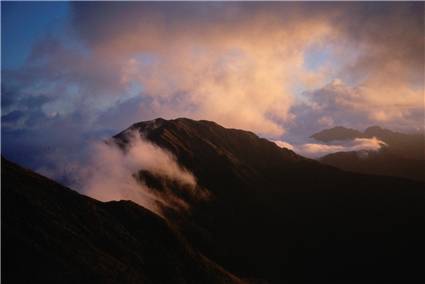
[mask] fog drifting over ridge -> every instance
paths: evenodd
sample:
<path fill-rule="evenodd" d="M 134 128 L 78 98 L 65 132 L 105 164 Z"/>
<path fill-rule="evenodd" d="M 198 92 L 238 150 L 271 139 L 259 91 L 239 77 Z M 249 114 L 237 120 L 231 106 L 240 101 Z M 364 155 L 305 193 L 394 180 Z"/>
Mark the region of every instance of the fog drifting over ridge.
<path fill-rule="evenodd" d="M 126 133 L 129 140 L 125 150 L 119 147 L 114 140 L 98 142 L 91 145 L 92 149 L 88 161 L 77 166 L 73 175 L 77 176 L 78 182 L 75 186 L 80 192 L 99 200 L 103 201 L 122 200 L 130 200 L 162 216 L 162 210 L 165 208 L 171 208 L 175 210 L 189 210 L 189 205 L 185 201 L 174 194 L 171 189 L 165 188 L 164 192 L 154 188 L 150 188 L 144 181 L 137 178 L 139 171 L 146 170 L 153 174 L 156 174 L 181 184 L 186 193 L 196 198 L 201 199 L 208 197 L 208 192 L 198 187 L 194 176 L 186 169 L 178 165 L 174 156 L 169 152 L 147 141 L 136 131 Z"/>

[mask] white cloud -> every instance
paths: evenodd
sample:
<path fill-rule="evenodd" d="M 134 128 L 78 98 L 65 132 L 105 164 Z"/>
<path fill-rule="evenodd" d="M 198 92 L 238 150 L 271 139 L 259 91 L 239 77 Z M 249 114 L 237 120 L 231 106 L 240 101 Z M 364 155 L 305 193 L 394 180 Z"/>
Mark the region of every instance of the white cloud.
<path fill-rule="evenodd" d="M 283 141 L 273 141 L 280 147 L 284 147 L 292 150 L 301 155 L 311 158 L 318 158 L 325 155 L 332 153 L 339 152 L 358 151 L 362 150 L 371 151 L 377 151 L 384 145 L 386 145 L 386 143 L 380 140 L 375 137 L 371 138 L 357 138 L 351 141 L 340 141 L 336 144 L 330 144 L 308 143 L 296 145 L 292 145 Z"/>
<path fill-rule="evenodd" d="M 135 178 L 135 174 L 142 170 L 146 170 L 154 174 L 176 181 L 182 185 L 182 189 L 187 190 L 189 195 L 199 198 L 204 198 L 208 195 L 206 191 L 197 186 L 195 177 L 187 170 L 179 166 L 172 154 L 145 140 L 136 132 L 128 134 L 130 138 L 128 148 L 124 150 L 111 140 L 106 143 L 95 143 L 88 163 L 78 169 L 79 180 L 82 193 L 102 201 L 121 200 L 131 200 L 160 215 L 162 214 L 162 207 L 170 207 L 179 210 L 184 209 L 188 209 L 189 205 L 170 190 L 162 192 L 149 188 L 146 184 Z"/>
<path fill-rule="evenodd" d="M 292 150 L 294 150 L 294 146 L 287 142 L 280 140 L 277 140 L 273 141 L 275 144 L 282 148 L 286 148 Z"/>

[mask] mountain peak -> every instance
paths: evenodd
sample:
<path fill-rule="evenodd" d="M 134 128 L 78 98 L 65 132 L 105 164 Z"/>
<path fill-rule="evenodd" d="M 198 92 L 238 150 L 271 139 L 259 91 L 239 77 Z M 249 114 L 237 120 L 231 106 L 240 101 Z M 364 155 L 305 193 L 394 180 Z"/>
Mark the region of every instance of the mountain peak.
<path fill-rule="evenodd" d="M 390 130 L 374 125 L 376 126 L 367 127 L 363 133 L 367 136 L 378 136 L 387 135 L 396 134 L 396 133 Z M 400 132 L 399 134 L 401 134 Z"/>
<path fill-rule="evenodd" d="M 332 128 L 323 130 L 312 135 L 311 138 L 313 138 L 319 141 L 327 142 L 337 140 L 349 140 L 354 139 L 360 137 L 362 137 L 362 133 L 359 131 L 351 128 L 347 128 L 342 126 L 337 126 Z"/>
<path fill-rule="evenodd" d="M 208 180 L 213 176 L 221 176 L 226 179 L 229 172 L 234 173 L 244 182 L 250 180 L 261 172 L 270 173 L 275 169 L 281 169 L 298 166 L 299 162 L 314 163 L 302 157 L 287 149 L 278 147 L 275 143 L 260 137 L 249 131 L 237 129 L 226 128 L 214 122 L 203 120 L 198 121 L 186 118 L 178 118 L 170 120 L 159 119 L 136 123 L 126 130 L 114 136 L 115 141 L 124 147 L 129 143 L 129 133 L 136 131 L 145 139 L 172 153 L 176 158 L 179 164 L 192 171 L 201 183 Z"/>
<path fill-rule="evenodd" d="M 214 127 L 218 127 L 225 128 L 212 121 L 204 120 L 195 120 L 183 117 L 172 119 L 168 120 L 160 117 L 152 120 L 144 121 L 135 123 L 129 128 L 125 131 L 137 129 L 143 131 L 143 132 L 161 128 L 178 127 L 195 127 L 204 126 L 208 125 Z"/>
<path fill-rule="evenodd" d="M 373 125 L 368 127 L 367 127 L 364 132 L 366 132 L 372 130 L 387 130 L 382 127 L 377 125 Z"/>

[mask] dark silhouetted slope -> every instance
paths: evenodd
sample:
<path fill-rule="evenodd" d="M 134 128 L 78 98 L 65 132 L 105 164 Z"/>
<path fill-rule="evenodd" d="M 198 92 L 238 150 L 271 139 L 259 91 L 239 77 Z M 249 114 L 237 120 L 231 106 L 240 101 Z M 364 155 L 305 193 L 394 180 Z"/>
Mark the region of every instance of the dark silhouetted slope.
<path fill-rule="evenodd" d="M 7 283 L 192 283 L 240 283 L 240 281 L 195 251 L 162 219 L 142 207 L 128 201 L 111 202 L 103 203 L 81 195 L 48 179 L 2 159 L 2 282 Z"/>
<path fill-rule="evenodd" d="M 280 148 L 273 143 L 247 131 L 225 128 L 213 122 L 182 119 L 171 120 L 158 119 L 135 124 L 127 130 L 115 136 L 115 140 L 125 149 L 129 131 L 135 130 L 148 139 L 173 153 L 179 162 L 194 173 L 200 186 L 209 190 L 212 196 L 209 200 L 193 205 L 190 216 L 170 216 L 170 220 L 176 222 L 193 245 L 226 269 L 242 277 L 266 279 L 273 283 L 402 283 L 423 280 L 424 254 L 424 184 L 401 179 L 357 174 L 342 171 L 299 156 L 290 150 Z"/>
<path fill-rule="evenodd" d="M 398 156 L 390 152 L 385 148 L 378 151 L 362 151 L 340 152 L 329 154 L 321 158 L 320 161 L 325 164 L 334 166 L 347 171 L 369 174 L 401 177 L 421 181 L 425 181 L 425 161 L 423 160 L 409 159 Z"/>

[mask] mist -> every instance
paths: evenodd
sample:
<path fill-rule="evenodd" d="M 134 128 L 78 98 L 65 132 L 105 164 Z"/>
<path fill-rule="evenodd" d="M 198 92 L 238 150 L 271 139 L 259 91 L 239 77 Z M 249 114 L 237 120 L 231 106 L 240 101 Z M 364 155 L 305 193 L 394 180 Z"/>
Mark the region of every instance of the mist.
<path fill-rule="evenodd" d="M 330 144 L 314 143 L 309 143 L 294 145 L 284 141 L 274 141 L 276 145 L 282 148 L 287 148 L 297 153 L 306 157 L 313 158 L 319 158 L 328 154 L 339 152 L 358 151 L 377 151 L 381 149 L 381 147 L 386 145 L 386 143 L 380 140 L 375 137 L 371 138 L 357 138 L 350 141 L 338 141 L 335 143 Z"/>
<path fill-rule="evenodd" d="M 186 190 L 185 194 L 197 198 L 203 198 L 207 196 L 206 191 L 197 186 L 196 180 L 192 173 L 178 164 L 174 156 L 167 151 L 149 142 L 143 138 L 136 132 L 127 133 L 129 140 L 127 148 L 123 149 L 112 139 L 106 141 L 93 143 L 91 146 L 92 150 L 87 163 L 80 168 L 76 174 L 79 176 L 79 189 L 82 193 L 94 198 L 102 201 L 123 200 L 130 200 L 146 208 L 159 215 L 163 216 L 163 208 L 171 208 L 175 210 L 189 210 L 189 204 L 170 189 L 163 191 L 148 187 L 144 181 L 138 178 L 137 173 L 142 170 L 166 178 L 175 182 L 180 185 L 179 190 Z"/>

